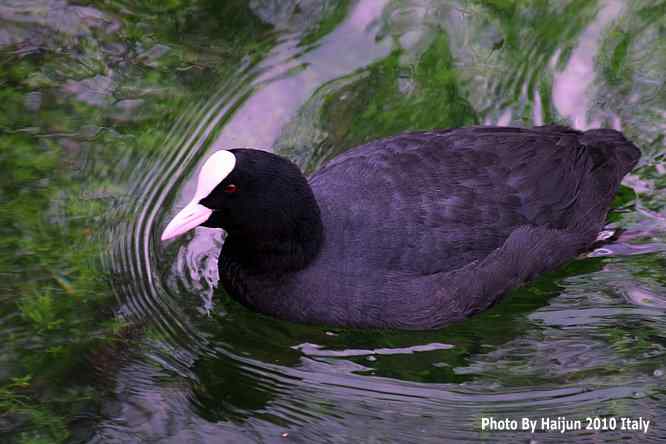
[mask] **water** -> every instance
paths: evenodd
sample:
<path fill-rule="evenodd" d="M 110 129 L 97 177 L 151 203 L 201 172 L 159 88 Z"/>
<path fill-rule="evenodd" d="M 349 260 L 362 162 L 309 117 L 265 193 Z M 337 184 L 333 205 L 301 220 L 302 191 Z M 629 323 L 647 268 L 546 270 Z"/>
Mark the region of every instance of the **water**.
<path fill-rule="evenodd" d="M 666 9 L 660 1 L 321 1 L 118 1 L 69 3 L 63 0 L 4 1 L 0 6 L 0 157 L 2 168 L 0 203 L 0 439 L 4 442 L 459 442 L 663 441 L 666 437 L 664 373 L 666 369 L 666 166 L 664 162 L 666 119 Z M 462 323 L 432 332 L 361 331 L 289 324 L 248 311 L 217 291 L 216 259 L 224 234 L 204 227 L 169 244 L 158 241 L 161 229 L 192 194 L 197 167 L 208 154 L 221 147 L 258 147 L 285 154 L 310 172 L 340 152 L 367 140 L 408 130 L 486 123 L 524 125 L 565 122 L 580 129 L 601 126 L 622 129 L 645 153 L 639 167 L 625 181 L 609 222 L 615 239 L 561 269 L 509 294 L 497 307 Z M 482 430 L 482 419 L 580 419 L 584 430 L 556 433 Z M 615 430 L 585 430 L 586 417 L 617 418 Z M 650 419 L 648 432 L 621 430 L 621 417 Z"/>

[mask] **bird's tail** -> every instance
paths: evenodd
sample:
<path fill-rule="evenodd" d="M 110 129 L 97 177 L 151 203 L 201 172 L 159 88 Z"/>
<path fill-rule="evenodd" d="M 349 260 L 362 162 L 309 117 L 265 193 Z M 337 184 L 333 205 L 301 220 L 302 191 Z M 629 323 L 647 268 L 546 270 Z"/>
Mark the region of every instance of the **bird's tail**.
<path fill-rule="evenodd" d="M 618 183 L 628 173 L 634 168 L 640 159 L 641 151 L 620 132 L 612 129 L 595 129 L 586 131 L 580 139 L 581 143 L 588 148 L 589 152 L 594 164 L 594 169 L 606 167 L 609 167 L 615 170 Z"/>
<path fill-rule="evenodd" d="M 622 180 L 638 163 L 641 154 L 639 149 L 619 132 L 611 129 L 593 129 L 578 134 L 578 151 L 583 161 L 587 163 L 587 167 L 580 170 L 583 174 L 572 219 L 569 224 L 569 229 L 579 233 L 585 233 L 589 236 L 596 236 L 604 225 L 609 208 Z"/>
<path fill-rule="evenodd" d="M 581 131 L 558 125 L 545 125 L 533 128 L 537 131 L 540 131 L 551 134 L 555 133 L 566 134 L 573 136 L 577 136 L 580 144 L 586 148 L 593 161 L 594 169 L 612 166 L 615 170 L 617 174 L 616 178 L 618 182 L 629 172 L 635 167 L 641 156 L 641 151 L 620 132 L 612 129 L 595 129 L 582 132 Z"/>

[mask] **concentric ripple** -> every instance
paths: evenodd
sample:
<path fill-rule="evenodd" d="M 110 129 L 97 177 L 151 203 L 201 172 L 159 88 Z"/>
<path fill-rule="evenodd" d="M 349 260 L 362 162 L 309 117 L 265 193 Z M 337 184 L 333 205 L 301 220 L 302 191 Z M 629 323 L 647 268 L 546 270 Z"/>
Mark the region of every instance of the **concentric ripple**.
<path fill-rule="evenodd" d="M 655 443 L 665 439 L 666 295 L 664 273 L 666 240 L 663 227 L 638 211 L 633 191 L 620 204 L 612 222 L 626 234 L 564 268 L 512 293 L 497 307 L 465 322 L 436 332 L 366 332 L 289 324 L 253 313 L 228 300 L 217 286 L 217 256 L 225 236 L 219 231 L 202 228 L 170 243 L 158 241 L 165 223 L 193 194 L 193 178 L 202 160 L 215 149 L 246 146 L 283 151 L 308 168 L 367 138 L 406 129 L 480 121 L 512 124 L 559 120 L 586 127 L 588 111 L 602 124 L 622 126 L 644 146 L 662 142 L 639 138 L 649 119 L 625 119 L 625 108 L 602 109 L 591 97 L 573 111 L 563 105 L 564 83 L 574 82 L 573 65 L 582 64 L 595 93 L 615 98 L 623 91 L 614 81 L 605 81 L 594 54 L 610 44 L 620 19 L 633 26 L 638 13 L 611 0 L 583 10 L 574 23 L 567 21 L 573 11 L 521 9 L 513 16 L 466 2 L 388 2 L 370 1 L 344 2 L 345 9 L 323 2 L 320 27 L 294 16 L 297 2 L 250 2 L 258 17 L 274 17 L 274 28 L 228 79 L 211 78 L 210 97 L 185 108 L 158 152 L 135 159 L 128 175 L 130 203 L 112 217 L 120 222 L 107 232 L 111 249 L 104 258 L 118 299 L 117 315 L 141 329 L 143 335 L 112 376 L 111 396 L 105 399 L 91 442 L 477 442 L 537 442 L 639 440 Z M 575 430 L 568 433 L 482 430 L 482 418 L 552 418 L 639 417 L 651 420 L 648 434 L 625 430 Z M 656 173 L 661 157 L 647 155 L 632 182 L 643 181 L 649 192 L 640 195 L 653 214 L 663 214 L 665 200 Z M 568 24 L 558 31 L 538 19 L 539 13 Z M 445 114 L 442 100 L 454 100 L 457 111 Z M 654 91 L 637 79 L 635 91 Z"/>

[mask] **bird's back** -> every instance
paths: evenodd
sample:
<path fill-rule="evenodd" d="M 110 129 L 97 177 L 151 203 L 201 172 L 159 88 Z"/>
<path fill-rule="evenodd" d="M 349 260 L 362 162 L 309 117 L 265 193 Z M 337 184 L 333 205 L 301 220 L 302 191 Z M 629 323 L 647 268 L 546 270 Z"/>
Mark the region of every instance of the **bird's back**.
<path fill-rule="evenodd" d="M 600 229 L 613 196 L 622 178 L 635 164 L 639 156 L 638 149 L 615 130 L 592 130 L 584 133 L 559 126 L 549 126 L 532 129 L 481 127 L 404 134 L 372 142 L 337 157 L 313 176 L 310 182 L 322 210 L 326 230 L 324 252 L 336 258 L 345 258 L 340 266 L 356 272 L 376 272 L 380 270 L 424 274 L 450 271 L 482 258 L 501 245 L 516 227 L 528 225 L 560 229 L 574 228 L 592 231 Z"/>

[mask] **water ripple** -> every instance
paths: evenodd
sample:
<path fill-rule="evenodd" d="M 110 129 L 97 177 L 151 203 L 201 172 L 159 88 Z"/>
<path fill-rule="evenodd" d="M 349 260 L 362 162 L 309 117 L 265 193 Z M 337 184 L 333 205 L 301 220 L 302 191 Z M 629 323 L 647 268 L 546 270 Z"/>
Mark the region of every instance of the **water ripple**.
<path fill-rule="evenodd" d="M 552 111 L 582 128 L 588 127 L 589 96 L 574 103 L 563 101 L 583 70 L 588 87 L 598 69 L 593 64 L 603 34 L 624 11 L 618 2 L 606 2 L 598 14 L 586 8 L 579 21 L 568 23 L 559 46 L 535 38 L 510 66 L 499 66 L 509 52 L 498 38 L 516 24 L 498 25 L 481 6 L 411 2 L 407 5 L 369 1 L 355 2 L 335 29 L 315 42 L 303 44 L 304 25 L 283 18 L 292 3 L 249 2 L 265 16 L 275 8 L 276 30 L 266 34 L 262 56 L 249 57 L 204 100 L 192 102 L 180 116 L 159 151 L 125 159 L 128 199 L 111 218 L 119 222 L 107 232 L 111 251 L 104 257 L 118 301 L 118 314 L 145 333 L 114 374 L 112 396 L 103 400 L 101 418 L 91 442 L 252 442 L 289 440 L 297 442 L 458 442 L 517 441 L 560 442 L 560 434 L 490 433 L 481 430 L 482 416 L 513 418 L 613 416 L 628 414 L 653 419 L 652 432 L 642 439 L 656 443 L 666 435 L 663 419 L 663 370 L 666 366 L 663 273 L 650 269 L 664 251 L 661 226 L 642 229 L 647 219 L 628 209 L 628 235 L 607 243 L 561 272 L 516 291 L 490 312 L 438 332 L 358 332 L 288 324 L 256 314 L 226 300 L 217 287 L 217 257 L 224 235 L 217 230 L 199 229 L 171 243 L 158 241 L 165 223 L 193 195 L 193 178 L 202 160 L 215 149 L 245 146 L 269 149 L 303 147 L 302 159 L 324 158 L 338 148 L 325 143 L 351 130 L 322 120 L 326 106 L 359 100 L 354 85 L 376 80 L 376 71 L 401 78 L 396 87 L 405 98 L 420 93 L 415 73 L 426 49 L 438 39 L 452 42 L 450 58 L 470 86 L 469 101 L 487 122 L 517 123 L 526 115 L 537 124 Z M 637 435 L 621 431 L 598 433 L 582 430 L 565 436 L 581 442 L 634 439 Z M 547 80 L 538 89 L 535 83 L 540 74 Z"/>

